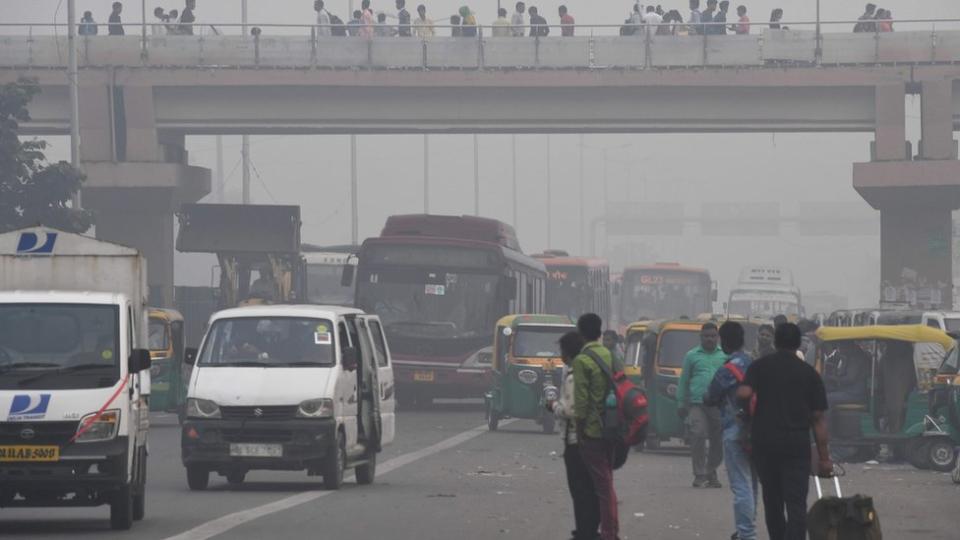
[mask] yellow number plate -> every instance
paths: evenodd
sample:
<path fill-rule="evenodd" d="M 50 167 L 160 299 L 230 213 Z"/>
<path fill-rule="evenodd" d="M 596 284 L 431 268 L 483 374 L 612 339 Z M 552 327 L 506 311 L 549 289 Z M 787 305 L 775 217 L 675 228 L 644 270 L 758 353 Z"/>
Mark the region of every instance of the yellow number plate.
<path fill-rule="evenodd" d="M 423 382 L 432 382 L 436 379 L 433 371 L 414 371 L 414 381 Z"/>
<path fill-rule="evenodd" d="M 59 460 L 60 454 L 60 448 L 56 446 L 0 446 L 0 462 L 54 462 Z"/>

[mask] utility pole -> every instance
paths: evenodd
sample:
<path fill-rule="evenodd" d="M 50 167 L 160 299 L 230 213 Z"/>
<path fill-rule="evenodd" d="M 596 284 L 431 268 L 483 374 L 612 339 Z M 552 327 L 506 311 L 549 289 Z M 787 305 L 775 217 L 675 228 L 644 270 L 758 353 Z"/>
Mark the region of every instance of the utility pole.
<path fill-rule="evenodd" d="M 223 142 L 222 136 L 218 135 L 216 138 L 217 183 L 216 188 L 216 201 L 221 204 L 225 203 L 225 184 L 224 165 Z"/>
<path fill-rule="evenodd" d="M 350 144 L 351 188 L 350 196 L 351 204 L 351 241 L 353 245 L 359 245 L 358 208 L 358 181 L 357 158 L 357 144 L 356 135 L 350 135 Z"/>
<path fill-rule="evenodd" d="M 429 199 L 430 186 L 429 163 L 429 135 L 424 133 L 423 138 L 423 210 L 424 214 L 429 214 L 430 210 Z"/>
<path fill-rule="evenodd" d="M 480 190 L 479 167 L 479 155 L 478 136 L 475 132 L 473 136 L 473 154 L 474 176 L 474 216 L 480 216 Z"/>
<path fill-rule="evenodd" d="M 516 229 L 518 226 L 518 197 L 517 174 L 517 141 L 516 136 L 514 133 L 512 136 L 512 194 L 513 220 L 512 224 Z"/>
<path fill-rule="evenodd" d="M 584 135 L 580 133 L 579 138 L 579 225 L 579 232 L 580 254 L 584 254 L 586 249 L 585 242 L 585 225 L 584 178 Z"/>
<path fill-rule="evenodd" d="M 549 133 L 546 138 L 546 173 L 547 180 L 546 197 L 547 207 L 546 211 L 547 233 L 547 248 L 550 249 L 553 247 L 552 238 L 552 186 L 551 163 L 551 139 Z"/>
<path fill-rule="evenodd" d="M 68 80 L 70 101 L 71 141 L 71 164 L 75 169 L 80 170 L 80 141 L 79 118 L 79 91 L 78 68 L 77 39 L 77 18 L 75 0 L 68 0 Z M 80 191 L 73 195 L 72 206 L 78 210 L 82 203 Z"/>
<path fill-rule="evenodd" d="M 250 140 L 249 135 L 243 134 L 241 142 L 242 172 L 242 204 L 250 204 L 251 200 L 250 193 Z M 242 0 L 241 6 L 242 28 L 242 33 L 245 38 L 248 34 L 248 4 L 247 0 Z"/>

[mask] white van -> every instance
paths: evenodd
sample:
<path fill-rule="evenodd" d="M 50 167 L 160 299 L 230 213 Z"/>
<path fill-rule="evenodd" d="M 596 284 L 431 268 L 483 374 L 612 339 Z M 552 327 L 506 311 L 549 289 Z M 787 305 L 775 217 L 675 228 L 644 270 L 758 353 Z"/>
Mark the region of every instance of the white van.
<path fill-rule="evenodd" d="M 342 483 L 345 469 L 353 468 L 360 485 L 374 482 L 377 453 L 395 437 L 395 399 L 391 357 L 380 320 L 357 309 L 331 306 L 265 305 L 224 310 L 213 315 L 200 351 L 187 351 L 187 363 L 195 363 L 188 389 L 185 421 L 182 430 L 182 456 L 190 490 L 206 489 L 211 471 L 226 477 L 229 484 L 243 483 L 247 471 L 259 469 L 284 470 L 306 470 L 310 476 L 322 476 L 326 489 L 338 489 Z"/>

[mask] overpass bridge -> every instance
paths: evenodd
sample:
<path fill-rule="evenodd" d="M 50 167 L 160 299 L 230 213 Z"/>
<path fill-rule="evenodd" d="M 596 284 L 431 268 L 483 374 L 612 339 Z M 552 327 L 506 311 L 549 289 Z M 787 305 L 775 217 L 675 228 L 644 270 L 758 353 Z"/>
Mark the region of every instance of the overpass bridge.
<path fill-rule="evenodd" d="M 960 121 L 960 31 L 916 31 L 881 34 L 822 33 L 799 30 L 768 30 L 754 35 L 539 38 L 324 38 L 296 36 L 170 36 L 86 37 L 79 40 L 81 158 L 89 179 L 83 193 L 85 205 L 99 211 L 98 236 L 144 248 L 150 262 L 151 280 L 167 302 L 172 289 L 173 213 L 181 202 L 197 200 L 210 190 L 209 171 L 189 166 L 183 138 L 193 134 L 438 133 L 872 132 L 871 161 L 853 165 L 853 186 L 880 214 L 882 282 L 899 290 L 939 288 L 941 298 L 951 299 L 951 210 L 960 207 L 960 168 L 953 133 Z M 0 84 L 30 76 L 44 89 L 31 106 L 32 121 L 23 126 L 26 134 L 67 134 L 69 122 L 65 39 L 48 36 L 0 36 Z M 907 141 L 905 97 L 921 96 L 921 141 Z"/>

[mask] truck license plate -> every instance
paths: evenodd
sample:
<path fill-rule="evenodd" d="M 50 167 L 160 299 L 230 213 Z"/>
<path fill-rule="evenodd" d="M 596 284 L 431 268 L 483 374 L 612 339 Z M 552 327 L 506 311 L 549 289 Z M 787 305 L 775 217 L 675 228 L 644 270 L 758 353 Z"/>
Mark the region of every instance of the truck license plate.
<path fill-rule="evenodd" d="M 59 460 L 60 450 L 59 446 L 0 446 L 0 462 L 55 462 Z"/>
<path fill-rule="evenodd" d="M 242 444 L 234 443 L 230 445 L 230 455 L 233 457 L 282 457 L 282 444 Z"/>
<path fill-rule="evenodd" d="M 434 371 L 414 371 L 414 381 L 423 382 L 432 382 L 435 380 Z"/>

